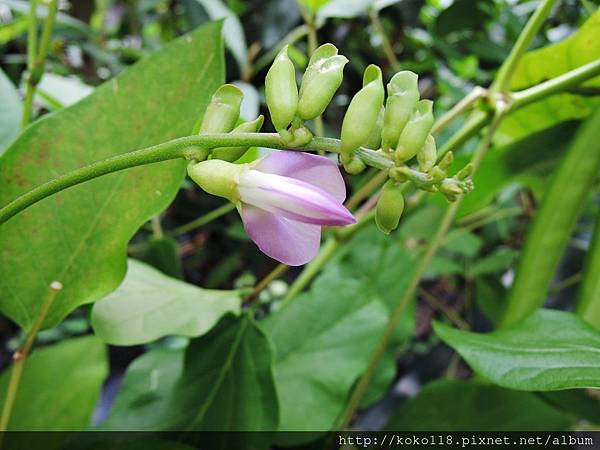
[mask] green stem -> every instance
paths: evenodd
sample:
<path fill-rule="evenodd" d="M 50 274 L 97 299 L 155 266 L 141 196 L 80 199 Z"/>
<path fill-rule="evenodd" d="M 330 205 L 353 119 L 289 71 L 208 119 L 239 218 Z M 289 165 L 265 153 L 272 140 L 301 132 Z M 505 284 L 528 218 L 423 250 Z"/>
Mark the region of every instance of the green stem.
<path fill-rule="evenodd" d="M 287 264 L 280 263 L 259 282 L 254 288 L 251 294 L 243 300 L 243 304 L 248 304 L 258 297 L 261 292 L 273 281 L 278 278 L 286 272 L 289 268 Z"/>
<path fill-rule="evenodd" d="M 52 32 L 58 8 L 58 0 L 51 0 L 49 6 L 42 33 L 39 50 L 37 48 L 37 18 L 36 14 L 37 4 L 37 0 L 31 2 L 30 15 L 30 20 L 28 37 L 31 41 L 28 45 L 28 72 L 21 124 L 22 129 L 29 124 L 31 120 L 33 105 L 33 101 L 36 89 L 43 75 L 47 55 L 49 51 Z"/>
<path fill-rule="evenodd" d="M 412 299 L 425 272 L 428 268 L 434 255 L 442 244 L 459 208 L 463 197 L 459 197 L 457 201 L 451 204 L 444 215 L 432 239 L 429 243 L 409 284 L 391 315 L 387 325 L 372 355 L 366 370 L 358 382 L 343 413 L 336 429 L 341 430 L 346 429 L 360 404 L 375 373 L 381 359 L 406 307 Z M 490 145 L 493 136 L 503 116 L 497 115 L 488 130 L 472 159 L 473 173 L 475 173 Z"/>
<path fill-rule="evenodd" d="M 180 226 L 176 228 L 171 232 L 169 234 L 176 236 L 181 235 L 200 227 L 217 219 L 223 216 L 236 209 L 234 203 L 227 203 L 209 212 L 186 224 Z"/>
<path fill-rule="evenodd" d="M 58 293 L 62 288 L 61 283 L 55 281 L 50 284 L 47 295 L 42 304 L 39 312 L 27 335 L 24 343 L 22 347 L 14 353 L 13 358 L 14 362 L 0 419 L 0 433 L 7 430 L 15 401 L 26 360 L 35 342 L 36 337 L 49 309 Z"/>
<path fill-rule="evenodd" d="M 393 70 L 397 72 L 401 69 L 401 65 L 386 34 L 380 19 L 379 13 L 376 9 L 372 9 L 369 13 L 370 20 L 375 31 L 381 40 L 384 52 L 389 63 Z"/>
<path fill-rule="evenodd" d="M 521 58 L 529 47 L 532 41 L 545 21 L 556 1 L 557 0 L 543 0 L 530 18 L 525 27 L 520 34 L 509 55 L 499 70 L 491 89 L 495 93 L 504 93 L 509 90 L 510 82 L 512 77 Z"/>
<path fill-rule="evenodd" d="M 180 138 L 150 147 L 112 157 L 75 170 L 39 186 L 27 192 L 0 209 L 0 225 L 28 207 L 49 196 L 68 188 L 107 174 L 142 165 L 154 163 L 172 159 L 184 158 L 193 160 L 198 148 L 210 148 L 240 146 L 256 146 L 285 149 L 299 151 L 324 151 L 336 153 L 340 153 L 340 143 L 338 139 L 324 138 L 315 138 L 305 146 L 290 149 L 282 142 L 279 135 L 275 133 L 231 133 L 229 134 L 207 134 Z M 389 168 L 393 163 L 389 158 L 381 152 L 361 148 L 357 152 L 366 163 L 378 168 Z"/>
<path fill-rule="evenodd" d="M 572 70 L 561 75 L 532 87 L 512 94 L 512 100 L 511 109 L 517 109 L 560 92 L 565 91 L 597 76 L 600 76 L 600 58 L 589 63 Z"/>
<path fill-rule="evenodd" d="M 30 72 L 34 67 L 37 50 L 37 0 L 30 0 L 29 20 L 28 25 L 27 55 L 27 67 Z"/>
<path fill-rule="evenodd" d="M 431 134 L 437 134 L 448 126 L 453 121 L 472 106 L 478 100 L 485 97 L 487 94 L 487 90 L 479 86 L 477 86 L 466 96 L 447 112 L 436 121 L 431 130 Z"/>

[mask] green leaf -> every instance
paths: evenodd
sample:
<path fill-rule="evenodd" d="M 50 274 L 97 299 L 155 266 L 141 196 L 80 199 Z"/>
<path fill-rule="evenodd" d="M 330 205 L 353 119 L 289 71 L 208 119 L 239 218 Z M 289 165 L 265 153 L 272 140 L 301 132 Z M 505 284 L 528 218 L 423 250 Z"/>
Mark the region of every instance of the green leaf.
<path fill-rule="evenodd" d="M 18 91 L 2 70 L 0 70 L 0 97 L 2 100 L 0 103 L 0 156 L 12 140 L 16 137 L 20 130 L 20 123 L 22 115 L 22 103 Z"/>
<path fill-rule="evenodd" d="M 167 161 L 116 173 L 73 187 L 42 201 L 0 226 L 0 310 L 24 328 L 29 329 L 51 280 L 59 280 L 65 286 L 48 312 L 45 327 L 55 325 L 78 305 L 92 302 L 106 295 L 118 286 L 126 271 L 126 245 L 141 224 L 166 207 L 175 196 L 185 172 L 185 161 Z M 43 118 L 27 128 L 0 159 L 0 205 L 4 205 L 30 189 L 67 172 L 95 161 L 188 134 L 208 103 L 211 95 L 223 80 L 223 58 L 219 24 L 212 23 L 180 38 L 96 89 L 90 96 L 70 107 Z"/>
<path fill-rule="evenodd" d="M 341 412 L 350 388 L 365 369 L 372 352 L 387 322 L 388 315 L 385 307 L 369 287 L 356 280 L 329 276 L 319 278 L 314 284 L 310 292 L 298 297 L 264 321 L 264 327 L 274 342 L 276 351 L 275 378 L 281 406 L 280 431 L 324 431 L 330 429 Z"/>
<path fill-rule="evenodd" d="M 561 431 L 566 429 L 574 422 L 544 402 L 531 393 L 507 390 L 494 386 L 456 380 L 439 380 L 425 386 L 416 396 L 405 403 L 393 414 L 385 428 L 386 430 L 401 431 L 508 431 Z"/>
<path fill-rule="evenodd" d="M 195 0 L 200 3 L 211 20 L 225 19 L 223 23 L 223 34 L 226 45 L 233 55 L 238 64 L 240 71 L 244 69 L 248 63 L 248 50 L 243 27 L 237 15 L 230 10 L 221 0 Z"/>
<path fill-rule="evenodd" d="M 191 341 L 183 356 L 182 352 L 174 350 L 154 350 L 138 359 L 129 368 L 109 419 L 102 426 L 103 430 L 134 430 L 255 431 L 276 430 L 278 422 L 278 404 L 271 366 L 273 362 L 271 345 L 266 336 L 249 315 L 239 317 L 227 316 L 208 334 Z"/>
<path fill-rule="evenodd" d="M 178 335 L 190 337 L 197 337 L 207 332 L 227 313 L 239 314 L 241 307 L 241 299 L 237 291 L 208 290 L 165 276 L 155 269 L 138 261 L 130 259 L 127 275 L 119 288 L 111 294 L 95 303 L 92 312 L 92 324 L 96 335 L 106 342 L 113 345 L 136 345 L 151 342 L 168 335 Z"/>
<path fill-rule="evenodd" d="M 277 430 L 279 416 L 277 395 L 272 370 L 273 359 L 271 342 L 249 315 L 236 318 L 229 316 L 224 318 L 210 333 L 191 342 L 186 352 L 183 373 L 174 392 L 174 404 L 178 408 L 169 417 L 169 428 L 197 430 L 252 431 Z"/>
<path fill-rule="evenodd" d="M 600 388 L 600 332 L 571 313 L 551 310 L 540 310 L 524 320 L 505 329 L 487 334 L 480 334 L 456 330 L 440 323 L 434 324 L 434 328 L 439 337 L 456 350 L 478 374 L 498 385 L 513 389 L 543 391 L 587 387 Z"/>
<path fill-rule="evenodd" d="M 556 170 L 528 232 L 527 239 L 519 264 L 514 285 L 511 290 L 502 323 L 507 324 L 517 321 L 543 305 L 553 276 L 576 223 L 579 214 L 588 197 L 600 170 L 600 141 L 596 133 L 600 126 L 600 107 L 594 114 L 580 127 L 565 156 Z"/>
<path fill-rule="evenodd" d="M 511 89 L 518 90 L 533 86 L 541 82 L 555 77 L 600 58 L 600 39 L 598 39 L 598 29 L 600 25 L 600 9 L 593 16 L 589 18 L 579 30 L 561 42 L 541 49 L 529 52 L 521 59 L 511 80 Z M 499 130 L 500 135 L 515 139 L 551 126 L 561 121 L 584 118 L 592 113 L 600 103 L 600 99 L 596 97 L 587 97 L 574 92 L 554 95 L 542 101 L 529 105 L 505 118 Z M 600 76 L 582 85 L 587 88 L 600 86 Z"/>
<path fill-rule="evenodd" d="M 156 430 L 163 429 L 163 421 L 170 416 L 170 406 L 169 402 L 174 388 L 183 371 L 184 350 L 180 349 L 156 348 L 135 359 L 127 369 L 118 393 L 107 420 L 99 426 L 100 430 L 124 431 L 139 430 Z"/>
<path fill-rule="evenodd" d="M 82 430 L 88 426 L 103 383 L 108 371 L 108 367 L 104 344 L 94 337 L 83 337 L 72 339 L 47 347 L 36 350 L 27 358 L 9 425 L 9 430 L 34 431 Z M 11 371 L 4 372 L 0 378 L 0 402 L 4 402 Z"/>

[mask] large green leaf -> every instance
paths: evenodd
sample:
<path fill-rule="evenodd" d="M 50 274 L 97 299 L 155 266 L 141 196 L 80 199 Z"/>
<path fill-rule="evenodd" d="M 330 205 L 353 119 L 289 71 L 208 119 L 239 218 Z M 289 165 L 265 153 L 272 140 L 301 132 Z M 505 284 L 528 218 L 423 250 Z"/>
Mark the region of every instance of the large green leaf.
<path fill-rule="evenodd" d="M 580 212 L 592 190 L 600 169 L 600 141 L 597 136 L 600 125 L 600 107 L 594 113 L 579 129 L 566 154 L 555 171 L 544 195 L 534 220 L 528 229 L 527 240 L 519 264 L 514 284 L 511 289 L 506 309 L 501 324 L 506 325 L 522 319 L 544 304 L 551 281 L 575 226 Z"/>
<path fill-rule="evenodd" d="M 278 404 L 272 372 L 272 354 L 270 342 L 251 317 L 245 314 L 241 317 L 227 316 L 208 334 L 191 341 L 184 355 L 180 352 L 169 350 L 155 350 L 135 361 L 129 369 L 108 421 L 103 424 L 102 429 L 119 430 L 190 430 L 255 431 L 276 429 L 278 421 Z"/>
<path fill-rule="evenodd" d="M 514 389 L 542 391 L 587 387 L 600 388 L 600 332 L 571 313 L 551 310 L 539 310 L 528 318 L 510 327 L 487 334 L 480 334 L 453 329 L 440 323 L 434 325 L 435 331 L 445 342 L 456 350 L 478 374 L 501 386 Z"/>
<path fill-rule="evenodd" d="M 108 371 L 107 362 L 104 345 L 95 337 L 83 337 L 71 339 L 55 345 L 35 350 L 27 360 L 17 394 L 9 425 L 9 430 L 33 431 L 38 430 L 52 431 L 85 429 L 89 425 L 94 408 L 98 400 L 101 388 Z M 0 402 L 4 403 L 11 370 L 4 372 L 0 378 Z"/>
<path fill-rule="evenodd" d="M 562 414 L 531 393 L 507 390 L 495 386 L 455 380 L 440 380 L 425 386 L 416 396 L 405 403 L 393 414 L 385 428 L 394 431 L 503 431 L 563 431 L 574 421 Z"/>
<path fill-rule="evenodd" d="M 208 290 L 166 276 L 150 266 L 130 258 L 127 274 L 123 282 L 117 290 L 95 303 L 92 312 L 92 324 L 95 332 L 103 341 L 115 345 L 133 345 L 147 343 L 168 335 L 178 335 L 196 337 L 208 332 L 226 313 L 239 313 L 241 305 L 241 297 L 236 291 Z"/>
<path fill-rule="evenodd" d="M 578 31 L 559 43 L 525 54 L 518 65 L 511 81 L 511 89 L 519 90 L 536 85 L 541 82 L 555 77 L 600 58 L 600 42 L 598 38 L 600 27 L 600 10 L 598 10 Z M 573 92 L 554 95 L 544 100 L 527 106 L 504 119 L 499 131 L 500 135 L 515 139 L 551 126 L 561 121 L 586 117 L 600 104 L 599 97 L 580 95 Z M 584 84 L 585 87 L 600 87 L 600 76 Z"/>
<path fill-rule="evenodd" d="M 52 280 L 59 280 L 65 285 L 48 314 L 45 326 L 55 325 L 78 305 L 95 301 L 118 287 L 126 271 L 126 244 L 139 226 L 170 203 L 184 177 L 185 165 L 184 161 L 167 161 L 109 175 L 69 189 L 42 201 L 0 226 L 0 310 L 24 328 L 29 328 Z M 212 93 L 223 79 L 223 58 L 219 24 L 211 23 L 175 41 L 98 88 L 89 96 L 72 106 L 43 118 L 28 128 L 0 159 L 0 205 L 4 205 L 19 195 L 59 175 L 104 158 L 188 134 L 207 104 Z"/>
<path fill-rule="evenodd" d="M 22 114 L 22 105 L 20 97 L 16 88 L 2 70 L 0 70 L 0 97 L 2 100 L 0 103 L 0 156 L 6 147 L 16 136 L 20 130 L 20 122 Z"/>
<path fill-rule="evenodd" d="M 343 408 L 350 388 L 366 367 L 372 352 L 386 324 L 388 315 L 385 307 L 371 289 L 360 282 L 349 278 L 321 277 L 315 283 L 310 292 L 302 295 L 265 320 L 265 328 L 274 342 L 276 351 L 275 376 L 281 407 L 281 420 L 279 429 L 286 431 L 321 431 L 330 429 Z"/>

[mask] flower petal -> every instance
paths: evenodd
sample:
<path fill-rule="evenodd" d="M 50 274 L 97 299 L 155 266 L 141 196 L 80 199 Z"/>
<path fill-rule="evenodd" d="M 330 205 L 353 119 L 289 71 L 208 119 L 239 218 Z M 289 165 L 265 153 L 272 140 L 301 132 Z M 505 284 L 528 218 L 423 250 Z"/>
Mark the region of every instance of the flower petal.
<path fill-rule="evenodd" d="M 318 251 L 320 243 L 321 226 L 303 223 L 291 220 L 287 218 L 273 214 L 250 205 L 243 204 L 241 212 L 245 230 L 262 252 L 274 259 L 291 266 L 299 266 L 305 264 L 315 257 Z"/>
<path fill-rule="evenodd" d="M 331 194 L 340 204 L 346 199 L 346 190 L 344 180 L 336 163 L 325 157 L 304 152 L 286 151 L 274 151 L 259 162 L 253 169 L 260 171 L 293 178 L 316 186 Z"/>
<path fill-rule="evenodd" d="M 241 201 L 259 208 L 300 222 L 323 225 L 347 225 L 355 222 L 354 218 L 348 210 L 330 194 L 320 188 L 300 180 L 288 177 L 262 172 L 251 168 L 239 176 L 238 191 Z"/>

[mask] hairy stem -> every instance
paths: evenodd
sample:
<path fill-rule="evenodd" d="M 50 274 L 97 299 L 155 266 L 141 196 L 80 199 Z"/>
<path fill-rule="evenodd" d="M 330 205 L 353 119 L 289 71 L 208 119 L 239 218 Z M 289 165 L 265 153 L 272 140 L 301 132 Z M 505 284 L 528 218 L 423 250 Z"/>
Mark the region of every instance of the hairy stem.
<path fill-rule="evenodd" d="M 58 293 L 62 288 L 61 283 L 55 281 L 50 284 L 47 295 L 42 304 L 39 312 L 26 337 L 24 344 L 14 353 L 13 358 L 14 362 L 0 419 L 0 432 L 5 432 L 9 424 L 15 400 L 17 394 L 26 360 L 35 342 L 36 337 L 49 309 Z"/>

